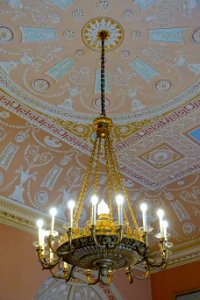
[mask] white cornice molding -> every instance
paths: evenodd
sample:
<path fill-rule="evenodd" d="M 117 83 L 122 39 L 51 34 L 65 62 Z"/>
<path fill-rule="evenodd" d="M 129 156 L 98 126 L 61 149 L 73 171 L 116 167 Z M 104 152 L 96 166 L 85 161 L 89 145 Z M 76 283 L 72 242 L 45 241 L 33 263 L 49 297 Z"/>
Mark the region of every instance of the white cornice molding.
<path fill-rule="evenodd" d="M 17 202 L 18 201 L 11 200 L 2 196 L 0 198 L 0 223 L 14 227 L 18 229 L 26 231 L 26 232 L 35 233 L 37 232 L 36 221 L 41 218 L 44 220 L 44 224 L 49 228 L 50 218 L 47 214 L 44 213 Z M 59 218 L 56 222 L 56 229 L 60 232 L 64 231 L 63 230 L 63 223 Z"/>

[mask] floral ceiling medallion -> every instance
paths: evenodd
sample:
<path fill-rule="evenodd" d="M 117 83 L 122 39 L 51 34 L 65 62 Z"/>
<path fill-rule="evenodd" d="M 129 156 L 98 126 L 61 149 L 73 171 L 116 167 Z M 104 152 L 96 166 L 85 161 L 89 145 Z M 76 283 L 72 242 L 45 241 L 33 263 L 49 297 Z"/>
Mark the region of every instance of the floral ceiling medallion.
<path fill-rule="evenodd" d="M 102 30 L 106 31 L 108 33 L 108 37 L 105 42 L 105 49 L 106 51 L 110 51 L 116 48 L 122 43 L 124 36 L 124 31 L 122 27 L 118 22 L 111 18 L 105 17 L 99 17 L 91 20 L 84 25 L 82 32 L 82 38 L 85 44 L 91 49 L 95 51 L 100 51 L 101 49 L 101 40 L 99 34 Z"/>

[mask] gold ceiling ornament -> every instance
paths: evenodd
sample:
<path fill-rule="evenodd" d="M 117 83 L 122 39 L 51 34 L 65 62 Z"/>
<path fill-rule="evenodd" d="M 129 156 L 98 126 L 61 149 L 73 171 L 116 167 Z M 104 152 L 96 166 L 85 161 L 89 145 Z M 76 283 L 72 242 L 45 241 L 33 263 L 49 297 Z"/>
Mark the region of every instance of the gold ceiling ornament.
<path fill-rule="evenodd" d="M 160 249 L 160 256 L 155 260 L 148 243 L 148 236 L 152 229 L 148 224 L 147 219 L 147 204 L 141 203 L 143 226 L 139 227 L 135 215 L 133 205 L 130 200 L 127 193 L 116 155 L 113 149 L 111 136 L 110 135 L 112 128 L 112 120 L 106 116 L 105 105 L 105 72 L 104 68 L 105 54 L 105 42 L 108 37 L 107 30 L 102 30 L 99 34 L 101 41 L 101 115 L 94 120 L 93 124 L 96 130 L 96 136 L 82 184 L 77 202 L 71 199 L 67 204 L 69 211 L 69 222 L 65 226 L 65 234 L 59 234 L 54 229 L 56 210 L 54 207 L 49 211 L 52 217 L 50 230 L 46 231 L 42 229 L 43 224 L 43 220 L 38 220 L 37 224 L 39 229 L 39 240 L 35 244 L 40 263 L 42 264 L 43 269 L 49 269 L 53 277 L 67 281 L 74 277 L 74 270 L 78 267 L 84 269 L 89 286 L 99 282 L 109 285 L 112 279 L 114 271 L 124 268 L 131 284 L 134 277 L 138 278 L 134 273 L 134 269 L 138 264 L 142 265 L 146 270 L 140 280 L 148 277 L 152 269 L 165 268 L 166 266 L 172 245 L 168 240 L 169 236 L 167 231 L 168 223 L 163 219 L 164 215 L 164 210 L 158 209 L 159 225 L 159 232 L 156 236 Z M 93 195 L 91 199 L 91 216 L 85 223 L 83 227 L 80 227 L 80 219 L 84 204 L 88 198 L 88 192 L 91 191 L 91 184 L 93 188 Z M 106 176 L 106 181 L 103 190 L 99 176 L 103 172 Z M 92 271 L 97 271 L 97 275 L 95 280 Z M 101 196 L 104 192 L 105 202 Z M 117 221 L 114 215 L 118 215 Z"/>
<path fill-rule="evenodd" d="M 101 51 L 101 33 L 102 31 L 106 32 L 105 45 L 105 51 L 110 51 L 120 46 L 124 38 L 124 31 L 120 23 L 113 19 L 108 17 L 97 17 L 87 22 L 83 28 L 82 33 L 82 37 L 83 41 L 86 45 L 86 46 L 95 51 Z"/>

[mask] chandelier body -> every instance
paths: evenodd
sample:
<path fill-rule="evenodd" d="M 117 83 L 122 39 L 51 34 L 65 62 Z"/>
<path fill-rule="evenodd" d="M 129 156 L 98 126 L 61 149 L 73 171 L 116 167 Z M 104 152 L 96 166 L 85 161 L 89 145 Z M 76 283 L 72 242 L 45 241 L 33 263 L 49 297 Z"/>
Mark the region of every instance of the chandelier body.
<path fill-rule="evenodd" d="M 110 135 L 112 128 L 112 120 L 106 116 L 105 107 L 104 83 L 105 79 L 104 57 L 105 53 L 104 44 L 105 40 L 109 38 L 108 34 L 105 30 L 101 30 L 96 37 L 101 40 L 101 115 L 94 120 L 93 124 L 96 130 L 96 136 L 78 198 L 74 207 L 74 202 L 70 201 L 69 206 L 70 215 L 69 222 L 65 227 L 66 233 L 59 235 L 54 231 L 55 213 L 52 213 L 52 219 L 51 228 L 44 240 L 44 236 L 41 223 L 39 224 L 39 240 L 36 251 L 43 269 L 49 269 L 53 277 L 69 281 L 74 275 L 74 269 L 77 267 L 84 269 L 87 277 L 88 284 L 95 284 L 100 281 L 104 284 L 110 284 L 114 271 L 125 268 L 130 283 L 132 283 L 134 276 L 137 277 L 134 273 L 134 267 L 139 264 L 143 266 L 144 270 L 144 275 L 139 279 L 147 278 L 151 270 L 155 268 L 165 268 L 166 266 L 169 254 L 169 249 L 172 245 L 168 240 L 167 225 L 164 226 L 162 211 L 159 216 L 160 224 L 160 231 L 157 235 L 160 251 L 159 258 L 155 260 L 152 256 L 148 243 L 147 236 L 152 229 L 147 225 L 146 210 L 145 204 L 142 209 L 143 221 L 143 227 L 139 228 L 135 216 L 132 204 L 128 196 L 115 152 L 114 152 Z M 88 188 L 93 186 L 93 195 L 90 217 L 82 228 L 79 225 L 82 209 L 88 195 Z M 98 205 L 99 199 L 97 196 L 101 192 L 99 188 L 99 174 L 104 172 L 106 179 L 106 203 L 103 199 Z M 96 279 L 93 275 L 92 271 L 97 271 Z M 45 244 L 48 251 L 44 250 Z M 55 269 L 62 272 L 56 273 Z M 118 215 L 117 221 L 114 215 Z"/>

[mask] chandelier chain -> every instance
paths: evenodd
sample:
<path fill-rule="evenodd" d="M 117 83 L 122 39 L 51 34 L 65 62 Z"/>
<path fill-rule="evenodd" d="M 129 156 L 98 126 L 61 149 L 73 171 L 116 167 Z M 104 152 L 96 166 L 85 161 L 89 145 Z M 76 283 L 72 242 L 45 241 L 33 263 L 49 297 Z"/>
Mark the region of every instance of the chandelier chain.
<path fill-rule="evenodd" d="M 116 165 L 115 162 L 116 159 L 113 154 L 114 153 L 113 150 L 112 143 L 109 134 L 108 135 L 107 140 L 108 154 L 110 158 L 110 164 L 112 172 L 113 184 L 115 196 L 119 193 L 120 190 L 119 183 L 121 184 L 121 181 L 117 180 L 117 176 L 120 172 L 120 171 L 116 169 L 120 167 Z M 126 222 L 128 223 L 128 219 L 127 214 L 124 207 L 123 208 L 123 214 Z"/>
<path fill-rule="evenodd" d="M 105 36 L 103 33 L 101 36 L 101 46 L 102 44 L 101 53 L 101 115 L 104 116 L 106 115 L 105 108 Z"/>
<path fill-rule="evenodd" d="M 79 196 L 77 203 L 76 209 L 74 215 L 75 225 L 78 226 L 78 222 L 81 215 L 81 213 L 84 201 L 85 201 L 85 197 L 88 189 L 89 182 L 90 180 L 92 167 L 94 162 L 94 158 L 97 146 L 97 139 L 95 139 L 94 145 L 92 150 L 88 166 L 86 172 L 84 176 L 83 182 Z"/>
<path fill-rule="evenodd" d="M 110 171 L 110 166 L 111 164 L 109 155 L 108 146 L 108 139 L 106 136 L 105 143 L 105 148 L 106 164 L 106 177 L 107 181 L 108 195 L 109 204 L 111 220 L 113 220 L 113 207 L 112 202 L 113 204 L 112 198 L 111 181 L 112 175 Z M 115 187 L 115 182 L 114 185 Z"/>
<path fill-rule="evenodd" d="M 93 194 L 96 195 L 97 193 L 97 187 L 99 179 L 99 169 L 100 161 L 101 145 L 101 137 L 97 136 L 96 141 L 98 146 L 96 146 L 97 150 L 96 161 L 95 171 L 95 175 L 93 187 Z M 92 207 L 91 209 L 91 222 L 92 220 Z M 94 154 L 94 160 L 95 158 L 96 150 L 96 148 Z M 90 176 L 91 178 L 91 173 Z M 91 170 L 92 172 L 92 169 Z"/>
<path fill-rule="evenodd" d="M 102 143 L 101 137 L 97 137 L 98 143 L 98 147 L 97 151 L 96 162 L 95 173 L 94 186 L 93 191 L 94 189 L 94 194 L 98 193 L 97 192 L 97 187 L 99 179 L 99 168 L 100 162 L 101 146 L 101 141 Z"/>
<path fill-rule="evenodd" d="M 113 155 L 113 163 L 115 164 L 116 168 L 115 168 L 117 176 L 118 175 L 122 189 L 123 192 L 126 199 L 126 200 L 131 217 L 131 218 L 136 230 L 136 232 L 139 232 L 139 230 L 137 222 L 133 211 L 132 206 L 129 199 L 126 189 L 124 185 L 124 182 L 120 171 L 119 166 L 116 155 L 112 148 L 112 144 L 109 136 L 108 136 L 110 148 L 109 150 Z"/>

